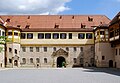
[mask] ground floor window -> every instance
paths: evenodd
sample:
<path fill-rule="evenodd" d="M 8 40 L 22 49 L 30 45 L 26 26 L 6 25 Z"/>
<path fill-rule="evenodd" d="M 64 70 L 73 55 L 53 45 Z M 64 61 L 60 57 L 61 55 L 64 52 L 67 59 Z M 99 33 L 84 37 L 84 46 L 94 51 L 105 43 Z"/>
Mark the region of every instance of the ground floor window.
<path fill-rule="evenodd" d="M 33 63 L 33 58 L 30 58 L 30 63 Z"/>
<path fill-rule="evenodd" d="M 26 59 L 24 57 L 22 60 L 23 64 L 26 64 Z"/>
<path fill-rule="evenodd" d="M 47 63 L 47 58 L 44 58 L 44 63 Z"/>

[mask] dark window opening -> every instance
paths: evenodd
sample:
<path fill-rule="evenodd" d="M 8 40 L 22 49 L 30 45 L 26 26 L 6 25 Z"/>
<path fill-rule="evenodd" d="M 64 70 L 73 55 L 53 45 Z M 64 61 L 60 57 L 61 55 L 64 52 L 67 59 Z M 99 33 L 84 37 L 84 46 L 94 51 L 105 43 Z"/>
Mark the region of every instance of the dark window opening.
<path fill-rule="evenodd" d="M 104 31 L 100 31 L 100 35 L 105 35 L 105 32 Z"/>
<path fill-rule="evenodd" d="M 10 21 L 9 17 L 6 21 L 6 22 L 10 22 Z"/>
<path fill-rule="evenodd" d="M 27 39 L 33 39 L 33 33 L 27 33 Z"/>
<path fill-rule="evenodd" d="M 51 39 L 51 33 L 45 33 L 45 39 Z"/>
<path fill-rule="evenodd" d="M 25 52 L 26 52 L 26 47 L 22 47 L 22 51 Z"/>
<path fill-rule="evenodd" d="M 91 22 L 93 21 L 93 18 L 89 17 L 88 16 L 88 21 Z"/>
<path fill-rule="evenodd" d="M 17 54 L 17 49 L 15 49 L 15 54 Z"/>
<path fill-rule="evenodd" d="M 54 28 L 58 29 L 59 27 L 59 25 L 57 24 L 55 24 Z"/>
<path fill-rule="evenodd" d="M 69 49 L 70 48 L 66 47 L 66 51 L 69 51 Z"/>
<path fill-rule="evenodd" d="M 17 25 L 18 28 L 20 28 L 20 25 Z"/>
<path fill-rule="evenodd" d="M 85 34 L 83 33 L 79 33 L 78 35 L 78 39 L 84 39 L 85 38 Z"/>
<path fill-rule="evenodd" d="M 47 47 L 44 47 L 44 52 L 47 52 Z"/>
<path fill-rule="evenodd" d="M 110 38 L 114 37 L 114 31 L 113 31 L 111 32 L 110 33 Z"/>
<path fill-rule="evenodd" d="M 66 33 L 60 33 L 60 39 L 66 39 Z"/>
<path fill-rule="evenodd" d="M 30 52 L 33 52 L 33 47 L 30 47 Z"/>
<path fill-rule="evenodd" d="M 30 63 L 33 63 L 33 58 L 30 58 Z"/>
<path fill-rule="evenodd" d="M 14 35 L 17 36 L 18 36 L 18 32 L 14 32 Z"/>
<path fill-rule="evenodd" d="M 83 28 L 83 29 L 87 26 L 81 23 L 81 28 Z"/>
<path fill-rule="evenodd" d="M 12 59 L 9 59 L 9 63 L 12 63 Z"/>
<path fill-rule="evenodd" d="M 87 33 L 86 35 L 86 39 L 92 39 L 92 33 Z"/>
<path fill-rule="evenodd" d="M 105 60 L 105 56 L 102 56 L 102 60 Z"/>
<path fill-rule="evenodd" d="M 59 39 L 59 34 L 57 33 L 53 33 L 53 39 Z"/>
<path fill-rule="evenodd" d="M 26 25 L 25 28 L 28 29 L 29 29 L 30 25 Z"/>
<path fill-rule="evenodd" d="M 47 63 L 47 58 L 44 58 L 44 63 Z"/>
<path fill-rule="evenodd" d="M 56 51 L 56 47 L 53 47 L 53 50 Z"/>
<path fill-rule="evenodd" d="M 118 51 L 116 48 L 116 56 Z"/>
<path fill-rule="evenodd" d="M 9 52 L 12 52 L 12 48 L 9 48 Z"/>
<path fill-rule="evenodd" d="M 38 39 L 44 39 L 44 33 L 38 33 Z"/>
<path fill-rule="evenodd" d="M 12 32 L 8 32 L 8 35 L 12 35 Z"/>
<path fill-rule="evenodd" d="M 73 58 L 74 63 L 77 63 L 77 59 L 75 58 Z"/>
<path fill-rule="evenodd" d="M 69 39 L 72 39 L 72 33 L 69 33 Z"/>
<path fill-rule="evenodd" d="M 25 39 L 26 37 L 26 33 L 21 33 L 21 39 Z"/>
<path fill-rule="evenodd" d="M 75 47 L 73 47 L 74 51 L 77 51 L 77 48 Z"/>

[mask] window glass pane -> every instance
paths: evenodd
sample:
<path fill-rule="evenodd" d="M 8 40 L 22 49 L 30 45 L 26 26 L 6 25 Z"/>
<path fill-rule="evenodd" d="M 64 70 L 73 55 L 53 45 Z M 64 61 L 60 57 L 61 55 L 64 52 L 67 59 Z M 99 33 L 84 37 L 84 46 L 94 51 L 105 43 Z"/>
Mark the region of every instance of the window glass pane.
<path fill-rule="evenodd" d="M 18 32 L 14 32 L 14 35 L 17 36 L 18 36 Z"/>
<path fill-rule="evenodd" d="M 78 35 L 78 39 L 84 39 L 85 38 L 85 34 L 83 33 L 79 33 Z"/>
<path fill-rule="evenodd" d="M 26 47 L 22 47 L 22 51 L 25 52 L 26 52 Z"/>
<path fill-rule="evenodd" d="M 77 48 L 76 47 L 72 48 L 75 50 L 73 51 L 77 51 Z"/>
<path fill-rule="evenodd" d="M 44 33 L 38 33 L 38 39 L 44 39 Z"/>
<path fill-rule="evenodd" d="M 33 52 L 33 47 L 30 47 L 30 52 Z"/>
<path fill-rule="evenodd" d="M 33 58 L 30 58 L 30 63 L 33 63 Z"/>
<path fill-rule="evenodd" d="M 75 58 L 73 58 L 74 63 L 77 63 L 77 59 Z"/>
<path fill-rule="evenodd" d="M 6 32 L 2 31 L 2 36 L 5 36 L 5 33 Z"/>
<path fill-rule="evenodd" d="M 39 63 L 40 62 L 39 58 L 36 58 L 36 63 Z"/>
<path fill-rule="evenodd" d="M 12 35 L 12 32 L 8 32 L 8 35 Z"/>
<path fill-rule="evenodd" d="M 44 63 L 47 63 L 47 58 L 44 58 Z"/>
<path fill-rule="evenodd" d="M 25 39 L 26 38 L 26 34 L 25 33 L 21 33 L 21 39 Z"/>
<path fill-rule="evenodd" d="M 59 34 L 57 33 L 53 33 L 53 39 L 59 39 Z"/>
<path fill-rule="evenodd" d="M 86 33 L 86 39 L 92 39 L 92 33 Z"/>
<path fill-rule="evenodd" d="M 47 47 L 44 47 L 44 52 L 47 52 Z"/>
<path fill-rule="evenodd" d="M 9 52 L 12 52 L 12 48 L 9 48 Z"/>
<path fill-rule="evenodd" d="M 51 39 L 51 33 L 45 33 L 45 39 Z"/>
<path fill-rule="evenodd" d="M 72 33 L 69 33 L 69 39 L 72 39 Z"/>
<path fill-rule="evenodd" d="M 56 47 L 54 47 L 53 50 L 56 51 Z"/>
<path fill-rule="evenodd" d="M 66 51 L 69 51 L 69 49 L 70 48 L 66 47 Z"/>
<path fill-rule="evenodd" d="M 66 39 L 66 33 L 60 33 L 60 39 Z"/>
<path fill-rule="evenodd" d="M 27 39 L 33 39 L 33 33 L 27 33 Z"/>
<path fill-rule="evenodd" d="M 104 31 L 100 31 L 100 35 L 104 35 L 106 33 Z"/>
<path fill-rule="evenodd" d="M 36 47 L 36 52 L 39 52 L 39 47 Z"/>
<path fill-rule="evenodd" d="M 17 54 L 17 49 L 15 49 L 15 54 Z"/>
<path fill-rule="evenodd" d="M 0 37 L 1 35 L 1 29 L 0 31 Z"/>
<path fill-rule="evenodd" d="M 24 57 L 22 60 L 23 64 L 26 64 L 26 59 Z"/>

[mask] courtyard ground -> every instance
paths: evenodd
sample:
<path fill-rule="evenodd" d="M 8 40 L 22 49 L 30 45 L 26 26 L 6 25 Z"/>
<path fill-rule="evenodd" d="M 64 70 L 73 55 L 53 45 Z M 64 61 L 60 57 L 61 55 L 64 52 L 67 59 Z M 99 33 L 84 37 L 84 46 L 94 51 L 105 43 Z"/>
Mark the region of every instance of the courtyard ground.
<path fill-rule="evenodd" d="M 120 83 L 120 70 L 115 69 L 101 68 L 72 68 L 74 69 L 70 68 L 67 69 L 65 68 L 46 69 L 39 69 L 41 68 L 35 69 L 27 69 L 23 68 L 25 69 L 0 69 L 0 83 Z"/>

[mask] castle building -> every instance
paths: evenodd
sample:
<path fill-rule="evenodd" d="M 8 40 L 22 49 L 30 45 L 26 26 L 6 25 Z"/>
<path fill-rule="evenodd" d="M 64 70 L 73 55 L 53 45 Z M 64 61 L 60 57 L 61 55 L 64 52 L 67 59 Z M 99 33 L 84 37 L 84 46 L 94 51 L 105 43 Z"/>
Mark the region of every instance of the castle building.
<path fill-rule="evenodd" d="M 6 49 L 0 53 L 0 61 L 1 67 L 34 67 L 49 68 L 53 68 L 62 67 L 64 62 L 66 67 L 89 67 L 93 66 L 100 67 L 113 67 L 120 68 L 119 53 L 120 49 L 119 44 L 119 32 L 120 25 L 119 14 L 111 21 L 110 19 L 103 15 L 1 15 L 0 18 L 0 35 L 6 35 L 8 41 L 4 44 L 0 44 L 2 46 Z M 113 33 L 118 33 L 117 36 Z M 115 53 L 117 52 L 116 56 L 115 57 Z"/>

